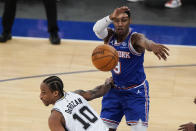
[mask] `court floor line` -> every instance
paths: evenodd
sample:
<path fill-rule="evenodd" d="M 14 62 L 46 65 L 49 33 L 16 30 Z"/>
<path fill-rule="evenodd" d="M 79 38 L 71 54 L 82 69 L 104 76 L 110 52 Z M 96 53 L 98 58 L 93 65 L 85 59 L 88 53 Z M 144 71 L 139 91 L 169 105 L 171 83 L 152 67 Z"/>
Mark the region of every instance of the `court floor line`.
<path fill-rule="evenodd" d="M 72 39 L 68 39 L 62 38 L 61 41 L 70 42 L 75 42 L 86 43 L 93 42 L 91 43 L 103 44 L 103 41 L 101 40 L 82 40 Z M 48 38 L 44 38 L 34 37 L 27 37 L 17 36 L 13 36 L 13 38 L 18 39 L 34 40 L 48 40 Z M 185 47 L 192 48 L 196 48 L 196 46 L 194 45 L 185 45 L 175 44 L 169 43 L 171 44 L 165 44 L 165 45 L 173 47 L 180 47 L 184 48 Z"/>
<path fill-rule="evenodd" d="M 7 79 L 4 79 L 0 80 L 0 83 L 3 82 L 18 80 L 27 79 L 35 78 L 44 77 L 55 75 L 59 75 L 57 76 L 62 75 L 77 74 L 83 73 L 96 72 L 100 70 L 82 70 L 84 71 L 80 71 L 66 72 L 59 73 L 47 74 L 37 75 L 31 76 L 19 77 Z M 186 67 L 193 67 L 191 66 L 195 67 L 196 65 L 196 64 L 188 64 L 184 65 L 172 65 L 156 66 L 146 66 L 143 68 L 171 68 Z"/>

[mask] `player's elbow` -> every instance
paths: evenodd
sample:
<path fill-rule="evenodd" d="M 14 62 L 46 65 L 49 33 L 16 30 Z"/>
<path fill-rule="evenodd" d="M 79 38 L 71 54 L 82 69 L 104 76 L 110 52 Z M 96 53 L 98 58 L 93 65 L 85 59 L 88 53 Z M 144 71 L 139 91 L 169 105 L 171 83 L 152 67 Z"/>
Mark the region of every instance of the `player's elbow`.
<path fill-rule="evenodd" d="M 96 32 L 94 33 L 99 32 L 99 30 L 96 25 L 96 22 L 94 26 L 93 27 L 93 31 Z"/>
<path fill-rule="evenodd" d="M 99 22 L 96 22 L 93 27 L 93 30 L 94 32 L 100 34 L 98 33 L 102 32 L 102 28 L 101 30 Z"/>
<path fill-rule="evenodd" d="M 107 37 L 108 31 L 107 33 L 107 29 L 103 29 L 99 28 L 98 24 L 97 23 L 93 26 L 93 30 L 96 36 L 100 39 L 105 39 L 103 38 Z"/>

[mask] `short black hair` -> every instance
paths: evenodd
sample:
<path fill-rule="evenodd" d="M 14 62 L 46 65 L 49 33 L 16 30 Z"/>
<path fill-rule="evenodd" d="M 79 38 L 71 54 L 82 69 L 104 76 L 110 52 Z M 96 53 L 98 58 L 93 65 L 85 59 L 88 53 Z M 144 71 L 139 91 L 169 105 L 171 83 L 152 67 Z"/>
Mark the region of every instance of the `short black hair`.
<path fill-rule="evenodd" d="M 55 76 L 51 76 L 43 80 L 43 84 L 44 83 L 48 85 L 50 90 L 52 91 L 50 92 L 59 91 L 59 94 L 61 97 L 64 96 L 64 91 L 63 90 L 64 86 L 62 81 L 59 77 Z"/>
<path fill-rule="evenodd" d="M 129 10 L 126 10 L 128 11 L 123 12 L 127 14 L 129 18 L 131 18 L 131 14 Z"/>

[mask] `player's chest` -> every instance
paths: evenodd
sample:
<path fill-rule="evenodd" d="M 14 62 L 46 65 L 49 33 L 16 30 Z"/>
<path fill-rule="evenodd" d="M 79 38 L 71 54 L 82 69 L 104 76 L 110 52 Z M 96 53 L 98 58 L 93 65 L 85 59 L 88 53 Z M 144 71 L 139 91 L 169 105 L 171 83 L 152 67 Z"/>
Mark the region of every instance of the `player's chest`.
<path fill-rule="evenodd" d="M 113 46 L 117 51 L 129 51 L 129 46 L 128 41 L 118 42 L 116 41 L 118 40 L 111 40 L 109 44 Z"/>

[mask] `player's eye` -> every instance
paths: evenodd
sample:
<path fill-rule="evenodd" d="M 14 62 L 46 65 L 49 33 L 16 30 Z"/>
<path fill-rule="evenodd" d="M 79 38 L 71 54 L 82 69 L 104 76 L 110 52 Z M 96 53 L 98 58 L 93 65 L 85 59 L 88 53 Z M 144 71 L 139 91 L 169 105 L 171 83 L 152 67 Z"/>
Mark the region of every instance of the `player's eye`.
<path fill-rule="evenodd" d="M 125 22 L 129 19 L 124 18 L 123 20 L 122 18 L 122 22 Z"/>
<path fill-rule="evenodd" d="M 114 22 L 119 22 L 119 19 L 114 19 Z"/>

